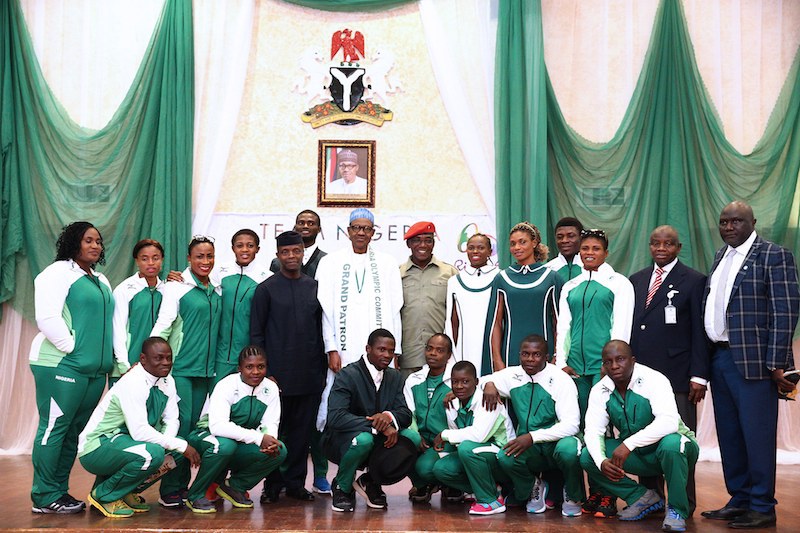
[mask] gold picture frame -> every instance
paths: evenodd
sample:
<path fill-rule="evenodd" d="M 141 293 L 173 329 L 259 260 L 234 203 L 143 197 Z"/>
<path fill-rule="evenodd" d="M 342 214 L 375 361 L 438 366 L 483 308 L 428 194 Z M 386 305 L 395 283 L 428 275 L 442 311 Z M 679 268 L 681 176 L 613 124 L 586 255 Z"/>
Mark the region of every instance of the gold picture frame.
<path fill-rule="evenodd" d="M 319 140 L 318 153 L 318 207 L 375 207 L 375 155 L 376 141 L 362 140 Z"/>

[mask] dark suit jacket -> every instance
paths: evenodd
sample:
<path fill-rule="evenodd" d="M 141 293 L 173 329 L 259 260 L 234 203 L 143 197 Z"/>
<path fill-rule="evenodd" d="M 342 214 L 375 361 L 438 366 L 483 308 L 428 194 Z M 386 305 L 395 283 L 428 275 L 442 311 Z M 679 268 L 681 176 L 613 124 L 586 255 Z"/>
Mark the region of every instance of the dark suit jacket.
<path fill-rule="evenodd" d="M 312 255 L 307 263 L 301 267 L 301 272 L 306 275 L 312 278 L 315 278 L 315 274 L 320 261 L 327 253 L 318 248 L 317 248 Z M 274 273 L 278 272 L 280 269 L 280 264 L 277 258 L 274 258 L 271 263 L 270 267 L 270 271 Z"/>
<path fill-rule="evenodd" d="M 678 261 L 655 294 L 649 307 L 645 307 L 653 265 L 631 275 L 630 280 L 634 288 L 635 298 L 632 330 L 630 340 L 631 347 L 637 361 L 657 370 L 668 377 L 675 392 L 688 392 L 690 377 L 710 378 L 710 357 L 708 341 L 704 332 L 702 306 L 706 276 L 692 269 Z M 665 308 L 668 304 L 667 293 L 673 290 L 679 291 L 672 297 L 672 305 L 676 307 L 677 324 L 665 324 Z"/>
<path fill-rule="evenodd" d="M 363 432 L 371 432 L 372 426 L 366 417 L 385 411 L 390 411 L 400 426 L 398 430 L 406 428 L 411 424 L 411 412 L 407 406 L 403 392 L 404 381 L 397 370 L 390 368 L 385 369 L 380 390 L 376 392 L 375 387 L 363 357 L 343 368 L 336 376 L 329 397 L 327 422 L 323 435 L 323 446 L 330 460 L 338 464 L 354 437 Z"/>
<path fill-rule="evenodd" d="M 769 368 L 794 369 L 791 346 L 793 334 L 797 323 L 800 306 L 800 293 L 794 256 L 789 250 L 757 236 L 734 281 L 726 313 L 731 352 L 738 369 L 746 379 L 770 379 Z M 716 252 L 711 272 L 717 268 L 728 246 L 724 246 Z M 707 281 L 704 302 L 704 310 L 710 290 Z"/>

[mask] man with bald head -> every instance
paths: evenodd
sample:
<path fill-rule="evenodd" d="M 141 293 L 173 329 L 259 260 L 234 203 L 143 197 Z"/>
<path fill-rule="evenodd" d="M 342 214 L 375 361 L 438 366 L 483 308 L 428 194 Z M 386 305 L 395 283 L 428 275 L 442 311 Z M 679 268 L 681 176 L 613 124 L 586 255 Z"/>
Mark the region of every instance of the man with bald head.
<path fill-rule="evenodd" d="M 669 379 L 673 389 L 679 414 L 688 427 L 693 431 L 697 430 L 697 403 L 704 398 L 710 373 L 709 345 L 703 328 L 702 305 L 706 276 L 682 263 L 678 258 L 682 246 L 677 232 L 672 226 L 664 225 L 654 229 L 650 235 L 649 250 L 654 263 L 630 276 L 635 295 L 634 311 L 630 345 L 638 361 L 662 373 Z M 691 471 L 687 491 L 691 514 L 694 510 L 696 501 L 694 475 Z M 663 482 L 648 478 L 641 481 L 650 488 L 659 487 L 663 497 Z"/>
<path fill-rule="evenodd" d="M 732 528 L 760 528 L 776 525 L 775 505 L 776 445 L 778 405 L 778 391 L 791 391 L 796 386 L 784 377 L 784 372 L 794 368 L 791 345 L 800 307 L 800 295 L 794 256 L 790 251 L 758 236 L 752 208 L 741 200 L 726 205 L 719 216 L 719 233 L 725 245 L 717 251 L 708 280 L 704 306 L 704 329 L 713 346 L 711 365 L 712 398 L 725 482 L 730 499 L 723 508 L 701 513 L 705 518 L 729 521 Z"/>

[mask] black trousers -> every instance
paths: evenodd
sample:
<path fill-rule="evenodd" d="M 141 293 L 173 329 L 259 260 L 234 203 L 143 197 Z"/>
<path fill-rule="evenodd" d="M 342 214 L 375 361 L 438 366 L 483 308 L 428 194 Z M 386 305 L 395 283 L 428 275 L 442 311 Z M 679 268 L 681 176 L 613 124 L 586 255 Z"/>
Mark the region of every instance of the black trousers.
<path fill-rule="evenodd" d="M 321 399 L 321 392 L 308 395 L 281 395 L 281 421 L 279 429 L 280 439 L 287 448 L 287 457 L 280 469 L 275 470 L 267 477 L 267 484 L 273 486 L 277 485 L 289 489 L 296 489 L 304 487 L 307 474 L 307 462 L 312 434 Z"/>

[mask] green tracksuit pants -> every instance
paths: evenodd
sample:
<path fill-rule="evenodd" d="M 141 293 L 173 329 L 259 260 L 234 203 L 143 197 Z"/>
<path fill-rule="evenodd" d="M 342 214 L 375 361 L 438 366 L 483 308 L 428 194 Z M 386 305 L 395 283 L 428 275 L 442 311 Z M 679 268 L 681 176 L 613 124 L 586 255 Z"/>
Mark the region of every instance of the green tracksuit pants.
<path fill-rule="evenodd" d="M 31 497 L 34 506 L 47 506 L 69 492 L 69 476 L 77 454 L 78 438 L 100 400 L 106 383 L 105 375 L 93 378 L 63 369 L 32 365 L 31 369 L 34 377 L 39 422 L 32 450 L 33 478 Z"/>
<path fill-rule="evenodd" d="M 375 436 L 368 432 L 361 432 L 353 440 L 350 446 L 341 459 L 335 481 L 344 492 L 352 493 L 352 487 L 355 476 L 357 470 L 363 468 L 367 461 L 375 443 Z M 414 432 L 408 429 L 402 429 L 399 434 L 414 441 Z"/>
<path fill-rule="evenodd" d="M 535 478 L 540 472 L 553 469 L 558 469 L 563 473 L 566 492 L 570 499 L 576 502 L 582 502 L 585 498 L 583 479 L 583 470 L 580 464 L 580 457 L 582 446 L 580 439 L 574 435 L 555 442 L 549 442 L 535 443 L 523 453 L 516 457 L 507 455 L 504 450 L 500 450 L 497 455 L 500 466 L 513 483 L 515 497 L 519 501 L 523 502 L 529 499 Z"/>
<path fill-rule="evenodd" d="M 189 434 L 193 431 L 199 418 L 207 396 L 211 391 L 212 378 L 200 377 L 188 377 L 174 376 L 177 393 L 179 397 L 178 405 L 180 426 L 178 436 L 188 439 Z M 179 462 L 176 468 L 165 474 L 160 487 L 160 494 L 165 495 L 187 489 L 191 475 L 189 462 Z"/>
<path fill-rule="evenodd" d="M 449 454 L 439 459 L 433 468 L 435 478 L 443 485 L 460 490 L 466 493 L 474 493 L 478 503 L 489 504 L 497 500 L 497 482 L 504 483 L 509 480 L 500 467 L 497 458 L 497 447 L 486 443 L 478 443 L 470 441 L 464 441 L 457 445 L 457 452 Z"/>
<path fill-rule="evenodd" d="M 421 488 L 427 485 L 437 483 L 433 470 L 436 463 L 440 458 L 440 452 L 436 452 L 431 446 L 418 456 L 414 470 L 408 475 L 414 487 Z M 417 431 L 409 430 L 409 437 L 417 448 L 418 450 L 422 440 L 421 436 Z M 444 452 L 451 453 L 456 451 L 456 447 L 446 442 Z"/>
<path fill-rule="evenodd" d="M 270 473 L 281 465 L 286 458 L 287 450 L 281 442 L 278 454 L 274 457 L 260 451 L 259 445 L 247 444 L 223 437 L 214 436 L 207 431 L 198 429 L 188 436 L 188 443 L 195 448 L 201 456 L 201 464 L 194 481 L 188 492 L 187 499 L 193 501 L 204 496 L 211 483 L 223 483 L 226 472 L 230 470 L 231 474 L 228 482 L 231 487 L 242 492 L 249 491 Z"/>
<path fill-rule="evenodd" d="M 81 465 L 89 472 L 97 476 L 92 489 L 96 500 L 105 503 L 118 500 L 132 492 L 162 465 L 166 451 L 160 446 L 155 444 L 136 441 L 126 434 L 119 434 L 110 439 L 102 436 L 98 448 L 80 458 Z"/>
<path fill-rule="evenodd" d="M 700 451 L 696 441 L 676 433 L 664 437 L 656 444 L 634 450 L 628 457 L 623 466 L 626 473 L 641 476 L 653 476 L 663 474 L 666 481 L 669 504 L 684 518 L 689 517 L 689 505 L 686 493 L 686 487 L 689 469 L 696 463 Z M 648 489 L 627 476 L 616 482 L 609 480 L 596 466 L 587 449 L 584 449 L 581 456 L 581 465 L 587 473 L 590 480 L 605 493 L 613 495 L 623 499 L 630 505 L 643 496 Z M 605 439 L 607 454 L 611 454 L 622 441 L 615 439 Z"/>

